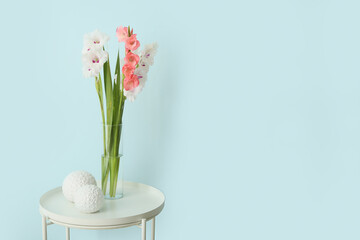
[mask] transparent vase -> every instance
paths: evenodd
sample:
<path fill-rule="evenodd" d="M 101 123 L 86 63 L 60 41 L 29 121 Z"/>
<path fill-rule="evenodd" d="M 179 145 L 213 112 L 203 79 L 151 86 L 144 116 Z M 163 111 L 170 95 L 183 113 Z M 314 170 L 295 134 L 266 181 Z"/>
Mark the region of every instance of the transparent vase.
<path fill-rule="evenodd" d="M 120 199 L 123 195 L 123 146 L 122 131 L 123 127 L 122 124 L 114 125 L 108 125 L 104 124 L 103 128 L 104 136 L 104 153 L 101 158 L 101 186 L 105 199 Z"/>

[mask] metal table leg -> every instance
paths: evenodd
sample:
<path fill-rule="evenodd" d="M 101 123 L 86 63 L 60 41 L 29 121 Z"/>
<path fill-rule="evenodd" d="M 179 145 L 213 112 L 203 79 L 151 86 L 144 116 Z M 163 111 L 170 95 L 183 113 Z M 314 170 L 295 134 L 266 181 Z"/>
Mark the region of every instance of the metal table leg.
<path fill-rule="evenodd" d="M 152 235 L 151 240 L 155 240 L 155 216 L 152 220 Z"/>
<path fill-rule="evenodd" d="M 142 219 L 142 225 L 141 223 L 142 233 L 142 240 L 146 240 L 146 219 Z"/>
<path fill-rule="evenodd" d="M 42 232 L 43 240 L 47 240 L 47 220 L 46 216 L 42 216 Z"/>
<path fill-rule="evenodd" d="M 70 240 L 70 228 L 69 227 L 65 227 L 66 229 L 66 240 Z"/>

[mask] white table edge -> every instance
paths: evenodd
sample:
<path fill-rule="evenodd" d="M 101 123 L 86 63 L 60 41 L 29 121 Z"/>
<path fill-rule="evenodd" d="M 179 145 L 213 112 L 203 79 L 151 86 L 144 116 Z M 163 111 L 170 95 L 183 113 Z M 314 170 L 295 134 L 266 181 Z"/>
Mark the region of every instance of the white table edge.
<path fill-rule="evenodd" d="M 141 224 L 141 219 L 146 219 L 146 221 L 148 221 L 154 218 L 161 213 L 162 209 L 164 208 L 165 202 L 163 202 L 162 205 L 155 209 L 144 214 L 134 216 L 129 219 L 133 219 L 132 220 L 124 221 L 120 221 L 119 219 L 115 225 L 113 220 L 110 221 L 113 223 L 103 224 L 77 224 L 71 223 L 74 221 L 62 221 L 57 219 L 61 218 L 59 219 L 64 219 L 64 217 L 59 217 L 59 215 L 50 213 L 46 210 L 40 206 L 39 211 L 40 209 L 40 214 L 45 217 L 51 222 L 67 227 L 82 229 L 111 229 L 127 227 Z"/>

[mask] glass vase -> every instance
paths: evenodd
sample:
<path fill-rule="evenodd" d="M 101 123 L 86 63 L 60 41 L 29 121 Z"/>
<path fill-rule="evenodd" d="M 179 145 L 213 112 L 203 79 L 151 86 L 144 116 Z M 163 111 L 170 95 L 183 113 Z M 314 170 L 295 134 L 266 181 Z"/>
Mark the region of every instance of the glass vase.
<path fill-rule="evenodd" d="M 106 123 L 103 127 L 104 137 L 104 153 L 101 158 L 101 186 L 105 199 L 120 199 L 123 195 L 123 157 L 122 159 L 123 153 L 122 124 L 114 125 L 106 125 Z"/>

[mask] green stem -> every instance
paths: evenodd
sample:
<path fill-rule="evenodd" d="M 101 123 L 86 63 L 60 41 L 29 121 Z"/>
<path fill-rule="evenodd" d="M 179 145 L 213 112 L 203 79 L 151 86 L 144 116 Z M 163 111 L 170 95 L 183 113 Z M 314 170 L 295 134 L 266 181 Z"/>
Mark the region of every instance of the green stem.
<path fill-rule="evenodd" d="M 102 190 L 104 195 L 106 195 L 107 186 L 109 171 L 109 159 L 108 157 L 104 155 L 102 158 Z"/>
<path fill-rule="evenodd" d="M 106 139 L 105 141 L 106 137 L 105 124 L 105 119 L 103 105 L 101 104 L 102 119 L 103 123 L 103 138 L 104 152 L 104 156 L 106 153 Z"/>
<path fill-rule="evenodd" d="M 117 181 L 119 170 L 120 157 L 116 156 L 112 156 L 107 159 L 109 159 L 110 175 L 110 188 L 109 193 L 110 197 L 115 197 L 116 193 L 117 185 Z"/>

